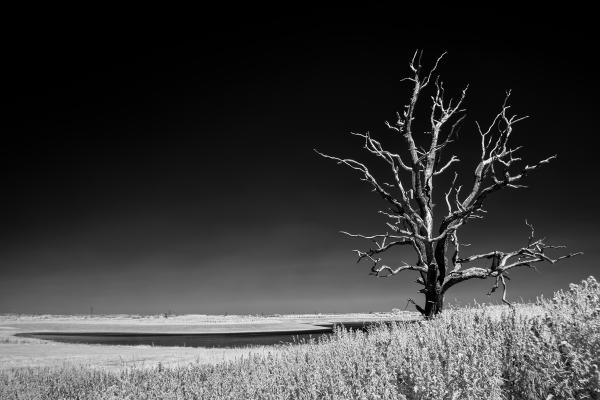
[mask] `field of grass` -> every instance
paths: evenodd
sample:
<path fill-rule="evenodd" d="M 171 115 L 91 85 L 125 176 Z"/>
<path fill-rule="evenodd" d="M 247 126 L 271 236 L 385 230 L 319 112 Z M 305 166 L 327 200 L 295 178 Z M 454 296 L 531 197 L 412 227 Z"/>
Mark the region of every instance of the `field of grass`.
<path fill-rule="evenodd" d="M 0 398 L 5 399 L 412 399 L 494 399 L 600 399 L 600 284 L 592 277 L 557 294 L 552 298 L 540 300 L 536 306 L 478 308 L 450 310 L 436 320 L 376 327 L 367 333 L 338 331 L 334 337 L 300 346 L 282 346 L 275 351 L 254 355 L 240 360 L 212 365 L 191 365 L 173 368 L 130 368 L 115 372 L 83 367 L 16 369 L 0 371 Z"/>

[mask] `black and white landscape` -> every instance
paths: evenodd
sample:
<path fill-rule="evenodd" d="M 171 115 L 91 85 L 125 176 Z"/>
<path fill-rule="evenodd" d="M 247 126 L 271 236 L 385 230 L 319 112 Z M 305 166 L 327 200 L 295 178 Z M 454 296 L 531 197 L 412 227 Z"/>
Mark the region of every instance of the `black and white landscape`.
<path fill-rule="evenodd" d="M 79 18 L 33 16 L 5 28 L 0 203 L 0 398 L 199 398 L 600 399 L 600 287 L 593 276 L 598 276 L 597 158 L 598 64 L 594 26 L 580 15 L 491 17 L 487 11 L 473 18 L 461 13 L 443 20 L 401 14 L 383 7 L 368 11 L 358 9 L 305 11 L 271 17 L 257 9 L 203 12 L 194 19 L 89 15 Z"/>

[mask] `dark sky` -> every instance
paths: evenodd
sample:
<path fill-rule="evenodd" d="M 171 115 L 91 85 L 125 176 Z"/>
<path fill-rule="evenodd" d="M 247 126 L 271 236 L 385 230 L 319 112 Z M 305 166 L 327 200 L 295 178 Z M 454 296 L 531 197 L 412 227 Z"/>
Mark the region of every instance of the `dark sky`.
<path fill-rule="evenodd" d="M 385 205 L 354 172 L 319 158 L 312 149 L 360 158 L 384 173 L 377 161 L 361 150 L 362 142 L 347 133 L 366 130 L 402 151 L 402 142 L 394 142 L 384 125 L 408 100 L 409 86 L 399 80 L 408 74 L 408 62 L 416 48 L 424 49 L 426 64 L 448 50 L 440 71 L 450 94 L 469 83 L 468 118 L 454 151 L 464 160 L 458 171 L 468 187 L 479 140 L 473 121 L 489 122 L 500 107 L 506 89 L 512 89 L 513 112 L 531 117 L 516 127 L 512 143 L 525 145 L 524 153 L 530 163 L 558 152 L 559 159 L 528 177 L 529 189 L 498 193 L 488 201 L 489 219 L 467 225 L 463 234 L 472 251 L 509 250 L 526 243 L 526 217 L 549 242 L 565 244 L 586 254 L 562 263 L 514 273 L 508 297 L 531 299 L 598 273 L 597 182 L 598 58 L 593 26 L 580 19 L 576 28 L 569 27 L 570 15 L 559 21 L 537 18 L 494 22 L 482 17 L 475 23 L 467 16 L 440 23 L 427 17 L 408 24 L 384 8 L 369 14 L 356 10 L 347 16 L 331 10 L 257 19 L 243 13 L 202 13 L 190 21 L 140 20 L 26 18 L 9 30 L 3 48 L 3 107 L 0 171 L 0 312 L 49 313 L 88 313 L 91 305 L 98 313 L 258 313 L 383 311 L 404 307 L 409 297 L 419 299 L 411 272 L 388 279 L 372 278 L 367 264 L 356 264 L 352 250 L 369 244 L 341 236 L 339 230 L 372 234 L 384 230 L 384 221 L 376 212 Z M 485 295 L 493 281 L 457 285 L 446 297 L 450 302 L 498 301 Z M 408 250 L 389 255 L 389 263 L 414 260 Z"/>

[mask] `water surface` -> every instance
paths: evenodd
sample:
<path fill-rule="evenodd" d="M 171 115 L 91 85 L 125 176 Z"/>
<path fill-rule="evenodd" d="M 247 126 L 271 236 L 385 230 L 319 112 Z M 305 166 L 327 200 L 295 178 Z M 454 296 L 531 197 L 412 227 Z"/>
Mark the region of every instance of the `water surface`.
<path fill-rule="evenodd" d="M 317 340 L 322 337 L 332 335 L 334 331 L 334 324 L 317 325 L 314 330 L 275 331 L 259 332 L 193 333 L 146 333 L 124 332 L 42 332 L 20 333 L 15 336 L 27 337 L 69 343 L 115 345 L 142 345 L 216 348 L 287 344 L 306 342 L 312 339 Z M 374 322 L 351 322 L 353 323 L 336 324 L 348 329 L 366 330 Z"/>

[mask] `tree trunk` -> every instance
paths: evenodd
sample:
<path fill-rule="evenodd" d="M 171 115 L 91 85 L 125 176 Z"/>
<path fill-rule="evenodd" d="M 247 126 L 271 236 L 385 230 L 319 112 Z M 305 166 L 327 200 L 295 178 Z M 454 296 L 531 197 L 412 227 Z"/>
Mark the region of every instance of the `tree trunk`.
<path fill-rule="evenodd" d="M 423 314 L 426 319 L 430 319 L 442 311 L 443 305 L 443 294 L 442 287 L 439 281 L 439 271 L 438 266 L 433 260 L 433 256 L 434 252 L 432 247 L 427 247 L 427 252 L 428 260 L 431 260 L 429 264 L 427 274 L 426 276 L 425 293 L 426 300 L 424 309 L 419 307 L 418 310 Z"/>
<path fill-rule="evenodd" d="M 426 302 L 424 310 L 424 315 L 426 319 L 430 319 L 442 311 L 443 307 L 444 295 L 439 284 L 435 284 L 435 286 L 430 288 L 426 293 Z"/>

